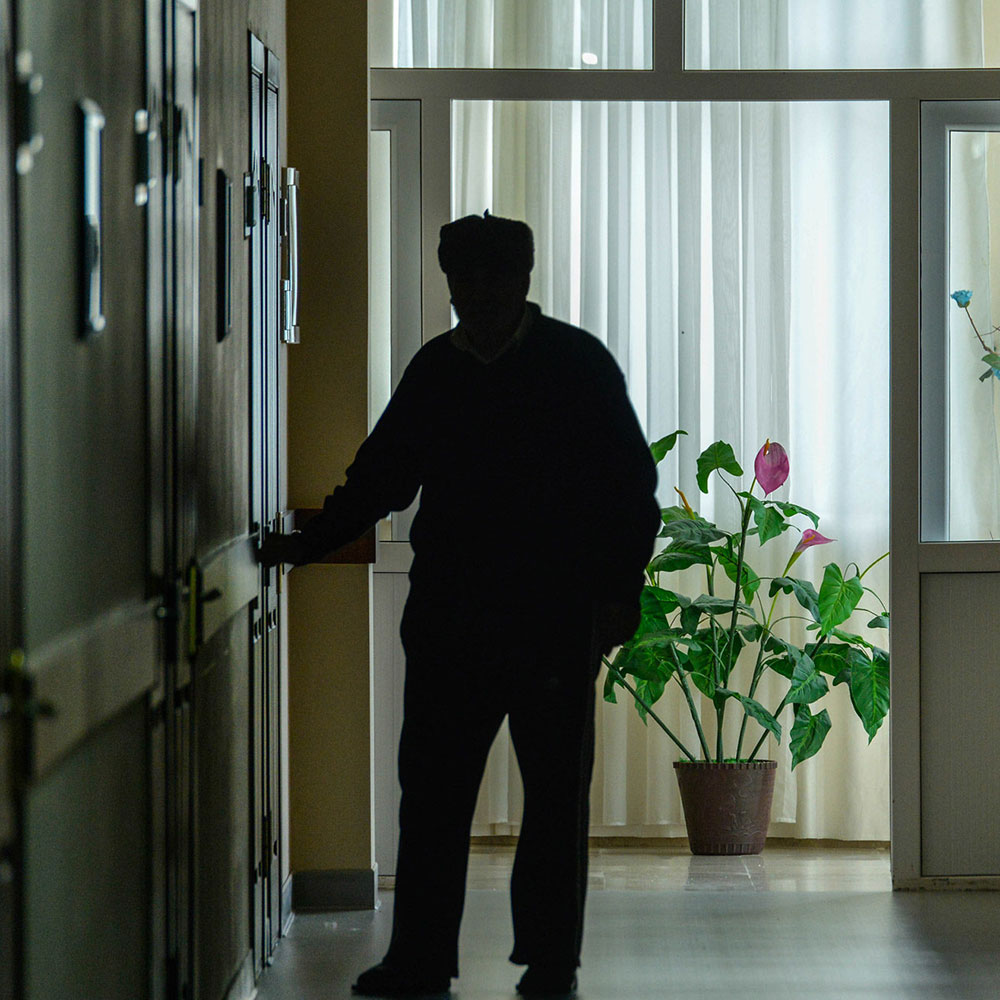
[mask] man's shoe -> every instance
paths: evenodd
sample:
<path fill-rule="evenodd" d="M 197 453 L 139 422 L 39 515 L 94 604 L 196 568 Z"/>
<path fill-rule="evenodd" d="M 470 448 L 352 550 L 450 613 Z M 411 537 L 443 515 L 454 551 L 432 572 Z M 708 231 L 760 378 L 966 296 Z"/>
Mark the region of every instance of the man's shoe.
<path fill-rule="evenodd" d="M 517 992 L 522 996 L 528 998 L 574 998 L 577 994 L 577 978 L 574 970 L 535 965 L 530 965 L 517 985 Z"/>
<path fill-rule="evenodd" d="M 450 988 L 450 976 L 431 976 L 425 973 L 403 970 L 381 963 L 361 973 L 352 988 L 353 993 L 361 996 L 393 998 L 400 997 L 427 997 L 448 995 Z"/>

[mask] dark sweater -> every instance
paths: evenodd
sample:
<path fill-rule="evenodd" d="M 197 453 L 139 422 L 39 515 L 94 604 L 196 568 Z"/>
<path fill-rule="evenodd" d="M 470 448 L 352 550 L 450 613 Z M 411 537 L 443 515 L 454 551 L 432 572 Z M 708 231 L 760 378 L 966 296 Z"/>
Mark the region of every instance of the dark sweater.
<path fill-rule="evenodd" d="M 423 346 L 408 365 L 388 406 L 347 470 L 346 482 L 326 498 L 323 512 L 305 525 L 302 538 L 312 559 L 351 541 L 391 511 L 406 509 L 422 487 L 420 505 L 412 526 L 411 602 L 432 615 L 501 615 L 534 622 L 568 620 L 595 600 L 636 606 L 660 521 L 655 467 L 627 396 L 623 376 L 607 349 L 587 332 L 544 316 L 531 303 L 532 320 L 524 341 L 486 365 L 442 334 Z"/>

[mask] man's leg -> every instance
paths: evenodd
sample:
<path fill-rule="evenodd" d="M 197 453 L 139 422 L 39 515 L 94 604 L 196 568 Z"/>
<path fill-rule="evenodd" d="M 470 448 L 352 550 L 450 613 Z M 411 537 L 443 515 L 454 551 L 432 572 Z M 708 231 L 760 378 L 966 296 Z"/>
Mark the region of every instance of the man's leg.
<path fill-rule="evenodd" d="M 524 784 L 524 810 L 511 883 L 511 895 L 515 942 L 510 961 L 537 969 L 551 969 L 568 980 L 579 963 L 587 880 L 589 814 L 589 793 L 594 757 L 595 668 L 584 654 L 574 663 L 551 661 L 551 669 L 541 660 L 535 669 L 534 682 L 510 709 L 510 729 Z"/>
<path fill-rule="evenodd" d="M 464 900 L 471 822 L 489 750 L 506 710 L 501 697 L 483 689 L 481 667 L 471 652 L 460 660 L 408 655 L 403 724 L 399 752 L 399 771 L 402 793 L 392 937 L 384 962 L 400 969 L 424 970 L 435 975 L 458 976 L 457 945 Z"/>

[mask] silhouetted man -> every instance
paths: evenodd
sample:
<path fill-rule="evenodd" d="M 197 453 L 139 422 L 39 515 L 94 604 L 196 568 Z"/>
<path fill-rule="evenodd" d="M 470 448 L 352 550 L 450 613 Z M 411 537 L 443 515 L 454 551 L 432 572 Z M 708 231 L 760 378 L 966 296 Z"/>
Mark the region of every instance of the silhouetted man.
<path fill-rule="evenodd" d="M 596 337 L 545 316 L 526 300 L 533 263 L 532 232 L 524 223 L 485 215 L 465 217 L 441 228 L 439 256 L 460 325 L 424 345 L 409 364 L 388 406 L 322 510 L 300 533 L 269 538 L 259 554 L 263 562 L 304 563 L 352 540 L 391 511 L 405 509 L 422 490 L 411 532 L 413 560 L 401 634 L 407 659 L 399 770 L 402 795 L 391 943 L 383 962 L 359 976 L 354 992 L 375 997 L 445 992 L 458 972 L 457 953 L 472 817 L 490 746 L 506 715 L 524 786 L 524 809 L 511 883 L 514 941 L 511 962 L 529 965 L 517 988 L 523 996 L 573 995 L 579 962 L 587 872 L 589 793 L 593 761 L 595 690 L 601 655 L 631 636 L 639 621 L 639 594 L 659 523 L 655 468 L 613 358 Z"/>

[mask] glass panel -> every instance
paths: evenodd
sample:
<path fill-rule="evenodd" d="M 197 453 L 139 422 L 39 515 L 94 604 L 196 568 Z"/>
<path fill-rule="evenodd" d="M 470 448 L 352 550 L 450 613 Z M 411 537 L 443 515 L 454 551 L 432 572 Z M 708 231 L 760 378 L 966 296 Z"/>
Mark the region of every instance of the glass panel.
<path fill-rule="evenodd" d="M 948 488 L 946 522 L 949 540 L 1000 540 L 1000 360 L 995 366 L 983 358 L 1000 348 L 1000 329 L 994 323 L 993 301 L 1000 301 L 996 269 L 991 267 L 992 251 L 1000 245 L 1000 134 L 995 132 L 953 131 L 950 137 L 948 251 L 949 291 L 961 292 L 949 312 L 946 443 Z"/>
<path fill-rule="evenodd" d="M 370 9 L 371 60 L 374 66 L 457 68 L 651 69 L 652 65 L 652 0 L 375 0 Z"/>
<path fill-rule="evenodd" d="M 829 69 L 966 68 L 1000 65 L 1000 4 L 995 0 L 826 0 L 687 0 L 685 11 L 685 64 L 688 69 Z"/>
<path fill-rule="evenodd" d="M 884 103 L 752 103 L 454 102 L 452 215 L 492 213 L 526 220 L 535 232 L 536 258 L 529 295 L 548 314 L 583 327 L 607 344 L 625 372 L 635 410 L 651 439 L 683 426 L 691 435 L 660 466 L 661 503 L 675 503 L 674 485 L 699 500 L 706 517 L 729 498 L 701 497 L 696 484 L 679 480 L 702 446 L 723 438 L 749 461 L 766 438 L 781 441 L 793 459 L 792 500 L 822 514 L 821 530 L 838 541 L 816 559 L 870 562 L 888 549 L 888 109 Z M 884 593 L 886 580 L 871 583 Z"/>

